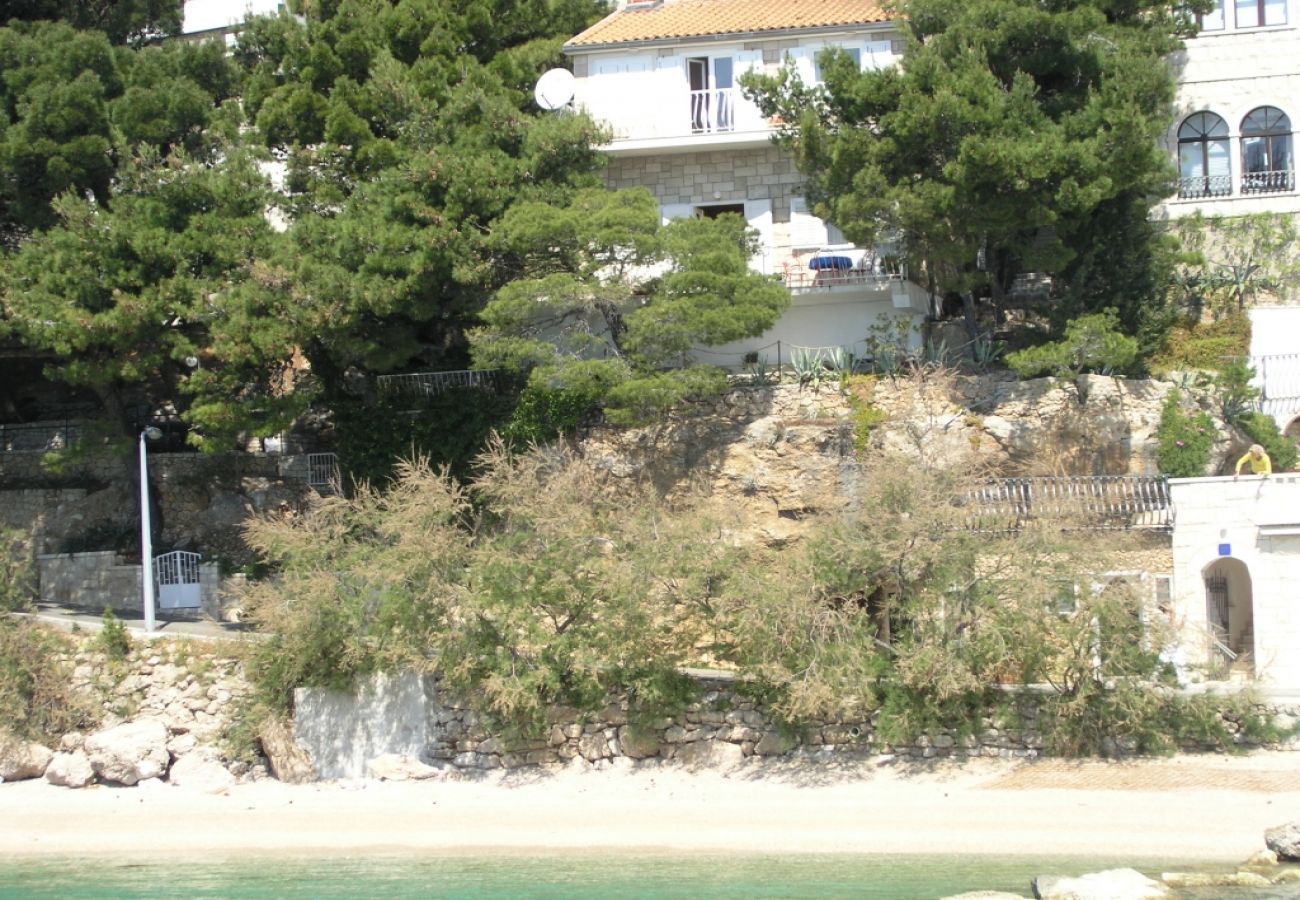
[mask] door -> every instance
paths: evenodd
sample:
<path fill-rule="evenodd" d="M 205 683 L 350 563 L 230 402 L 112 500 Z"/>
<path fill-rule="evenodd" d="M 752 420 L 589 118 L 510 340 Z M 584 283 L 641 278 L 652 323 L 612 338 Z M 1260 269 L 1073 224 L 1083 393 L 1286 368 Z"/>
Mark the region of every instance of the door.
<path fill-rule="evenodd" d="M 201 597 L 199 571 L 200 554 L 181 551 L 175 551 L 155 557 L 154 570 L 159 608 L 164 610 L 173 609 L 198 609 L 201 604 Z"/>

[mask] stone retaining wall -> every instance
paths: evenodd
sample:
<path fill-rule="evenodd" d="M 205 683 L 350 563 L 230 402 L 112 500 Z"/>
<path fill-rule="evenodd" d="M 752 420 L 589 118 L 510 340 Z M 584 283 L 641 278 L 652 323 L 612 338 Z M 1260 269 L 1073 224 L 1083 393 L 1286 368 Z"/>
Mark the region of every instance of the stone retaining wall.
<path fill-rule="evenodd" d="M 39 555 L 37 559 L 41 601 L 64 606 L 99 611 L 106 608 L 118 613 L 140 614 L 143 608 L 142 567 L 139 563 L 125 563 L 114 551 L 96 551 L 75 554 Z M 196 609 L 171 609 L 165 614 L 171 618 L 196 618 L 203 616 L 219 620 L 223 619 L 221 601 L 224 593 L 217 565 L 210 563 L 199 563 L 200 607 Z"/>
<path fill-rule="evenodd" d="M 441 769 L 471 771 L 564 763 L 579 757 L 593 763 L 614 758 L 675 760 L 689 766 L 721 764 L 753 756 L 781 756 L 828 761 L 842 756 L 889 755 L 922 759 L 941 757 L 1033 758 L 1043 752 L 1043 741 L 1029 712 L 1030 727 L 1012 728 L 992 715 L 983 719 L 979 733 L 965 735 L 940 729 L 906 744 L 891 744 L 877 733 L 877 713 L 860 721 L 813 723 L 795 733 L 777 726 L 755 701 L 738 693 L 729 678 L 702 678 L 703 695 L 678 717 L 646 723 L 629 722 L 626 703 L 613 702 L 596 716 L 582 717 L 573 709 L 553 708 L 547 734 L 532 740 L 510 740 L 489 731 L 479 713 L 444 696 L 433 676 L 379 676 L 350 693 L 300 688 L 295 695 L 295 736 L 310 756 L 320 779 L 369 778 L 374 760 L 396 756 L 417 759 Z M 1300 715 L 1300 709 L 1274 706 L 1259 709 L 1289 727 Z M 1135 751 L 1134 747 L 1118 740 L 1111 749 L 1116 756 Z M 1300 749 L 1300 738 L 1273 749 Z M 1237 734 L 1235 724 L 1227 722 L 1228 730 Z"/>

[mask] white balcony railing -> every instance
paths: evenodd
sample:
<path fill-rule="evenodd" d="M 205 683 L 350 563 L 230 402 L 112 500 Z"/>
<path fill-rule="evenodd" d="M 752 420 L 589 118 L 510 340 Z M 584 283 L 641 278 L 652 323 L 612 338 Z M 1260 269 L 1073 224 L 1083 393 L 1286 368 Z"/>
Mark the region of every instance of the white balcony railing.
<path fill-rule="evenodd" d="M 1300 353 L 1256 356 L 1249 362 L 1256 371 L 1256 377 L 1261 389 L 1261 400 L 1293 400 L 1300 399 Z"/>
<path fill-rule="evenodd" d="M 824 248 L 815 250 L 785 246 L 766 247 L 760 260 L 762 271 L 778 275 L 786 286 L 792 290 L 811 290 L 847 286 L 863 286 L 883 289 L 891 283 L 906 280 L 906 267 L 891 252 L 881 248 L 870 250 L 853 247 Z"/>
<path fill-rule="evenodd" d="M 708 133 L 729 132 L 735 130 L 735 88 L 717 88 L 713 89 L 689 91 L 690 129 L 692 133 Z"/>

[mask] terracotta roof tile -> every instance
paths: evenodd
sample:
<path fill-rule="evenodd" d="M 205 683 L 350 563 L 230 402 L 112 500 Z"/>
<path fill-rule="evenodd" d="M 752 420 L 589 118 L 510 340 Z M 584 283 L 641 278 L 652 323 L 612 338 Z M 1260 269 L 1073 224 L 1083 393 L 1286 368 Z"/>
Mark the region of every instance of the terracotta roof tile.
<path fill-rule="evenodd" d="M 667 0 L 663 3 L 643 8 L 625 8 L 610 15 L 566 43 L 566 48 L 660 40 L 722 34 L 747 34 L 887 22 L 890 18 L 877 0 Z"/>

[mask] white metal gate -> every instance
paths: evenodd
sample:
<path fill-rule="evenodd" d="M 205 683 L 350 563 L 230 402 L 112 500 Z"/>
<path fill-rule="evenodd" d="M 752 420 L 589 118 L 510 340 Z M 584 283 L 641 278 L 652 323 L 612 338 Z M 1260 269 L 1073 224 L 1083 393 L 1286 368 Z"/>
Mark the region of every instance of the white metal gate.
<path fill-rule="evenodd" d="M 195 609 L 201 606 L 199 567 L 201 554 L 182 551 L 175 551 L 155 557 L 154 567 L 159 609 Z"/>

